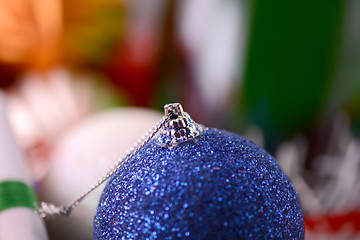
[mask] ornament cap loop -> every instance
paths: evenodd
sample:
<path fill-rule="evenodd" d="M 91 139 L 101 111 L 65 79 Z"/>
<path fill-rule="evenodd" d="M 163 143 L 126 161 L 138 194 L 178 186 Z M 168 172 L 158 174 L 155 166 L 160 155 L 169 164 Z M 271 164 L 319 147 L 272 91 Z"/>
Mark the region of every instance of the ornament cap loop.
<path fill-rule="evenodd" d="M 179 115 L 183 115 L 184 113 L 182 106 L 180 103 L 169 103 L 171 104 L 166 104 L 164 107 L 165 115 L 170 119 L 176 119 Z"/>

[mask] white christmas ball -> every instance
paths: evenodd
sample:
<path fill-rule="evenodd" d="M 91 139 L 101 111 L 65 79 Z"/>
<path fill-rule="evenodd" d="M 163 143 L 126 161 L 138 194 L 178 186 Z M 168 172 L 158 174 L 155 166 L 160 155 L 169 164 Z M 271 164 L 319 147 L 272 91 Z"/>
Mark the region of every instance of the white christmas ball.
<path fill-rule="evenodd" d="M 85 191 L 109 170 L 117 160 L 121 157 L 164 115 L 155 111 L 137 108 L 120 108 L 97 113 L 88 118 L 68 131 L 57 143 L 54 148 L 50 157 L 50 166 L 47 174 L 40 184 L 41 197 L 43 201 L 54 203 L 58 205 L 64 205 L 68 203 Z M 74 209 L 70 216 L 47 220 L 50 239 L 92 239 L 93 221 L 96 209 L 100 196 L 105 184 L 103 184 L 82 201 L 80 205 Z"/>

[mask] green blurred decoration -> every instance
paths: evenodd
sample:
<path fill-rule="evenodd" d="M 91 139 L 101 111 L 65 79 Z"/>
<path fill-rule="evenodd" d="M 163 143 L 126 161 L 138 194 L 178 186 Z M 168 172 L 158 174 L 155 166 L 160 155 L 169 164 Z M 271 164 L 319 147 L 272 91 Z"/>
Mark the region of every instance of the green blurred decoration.
<path fill-rule="evenodd" d="M 343 11 L 343 0 L 324 1 L 326 0 L 314 1 L 308 0 L 295 2 L 258 0 L 253 2 L 253 8 L 246 69 L 245 71 L 243 92 L 241 102 L 242 110 L 241 115 L 248 121 L 259 126 L 264 130 L 267 145 L 271 150 L 280 141 L 300 131 L 306 132 L 315 124 L 320 115 L 334 77 L 341 32 Z"/>
<path fill-rule="evenodd" d="M 123 33 L 125 9 L 122 2 L 115 0 L 79 0 L 75 1 L 65 0 L 63 3 L 64 10 L 65 48 L 66 58 L 68 65 L 72 67 L 77 66 L 83 67 L 83 65 L 92 67 L 102 65 L 112 52 Z"/>

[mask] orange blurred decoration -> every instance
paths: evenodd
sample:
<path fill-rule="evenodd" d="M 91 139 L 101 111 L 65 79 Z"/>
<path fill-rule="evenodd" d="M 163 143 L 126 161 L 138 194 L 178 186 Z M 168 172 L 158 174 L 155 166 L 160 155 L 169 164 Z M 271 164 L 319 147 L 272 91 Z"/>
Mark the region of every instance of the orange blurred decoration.
<path fill-rule="evenodd" d="M 1 65 L 7 64 L 20 67 L 27 69 L 43 70 L 58 63 L 61 57 L 62 15 L 62 4 L 61 0 L 2 0 L 0 3 L 0 57 Z"/>

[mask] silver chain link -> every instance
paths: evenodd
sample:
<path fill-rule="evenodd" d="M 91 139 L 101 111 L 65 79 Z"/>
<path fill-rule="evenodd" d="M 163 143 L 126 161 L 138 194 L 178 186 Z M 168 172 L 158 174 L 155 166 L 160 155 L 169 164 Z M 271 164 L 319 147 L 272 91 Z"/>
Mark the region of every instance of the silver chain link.
<path fill-rule="evenodd" d="M 118 160 L 114 166 L 101 178 L 85 192 L 76 198 L 66 206 L 56 206 L 53 204 L 45 202 L 41 202 L 37 210 L 38 214 L 43 218 L 46 218 L 52 216 L 59 215 L 64 216 L 68 216 L 77 205 L 89 194 L 108 179 L 136 154 L 141 149 L 156 135 L 163 126 L 167 120 L 169 116 L 165 116 L 160 120 L 146 133 L 144 135 L 123 157 Z"/>

